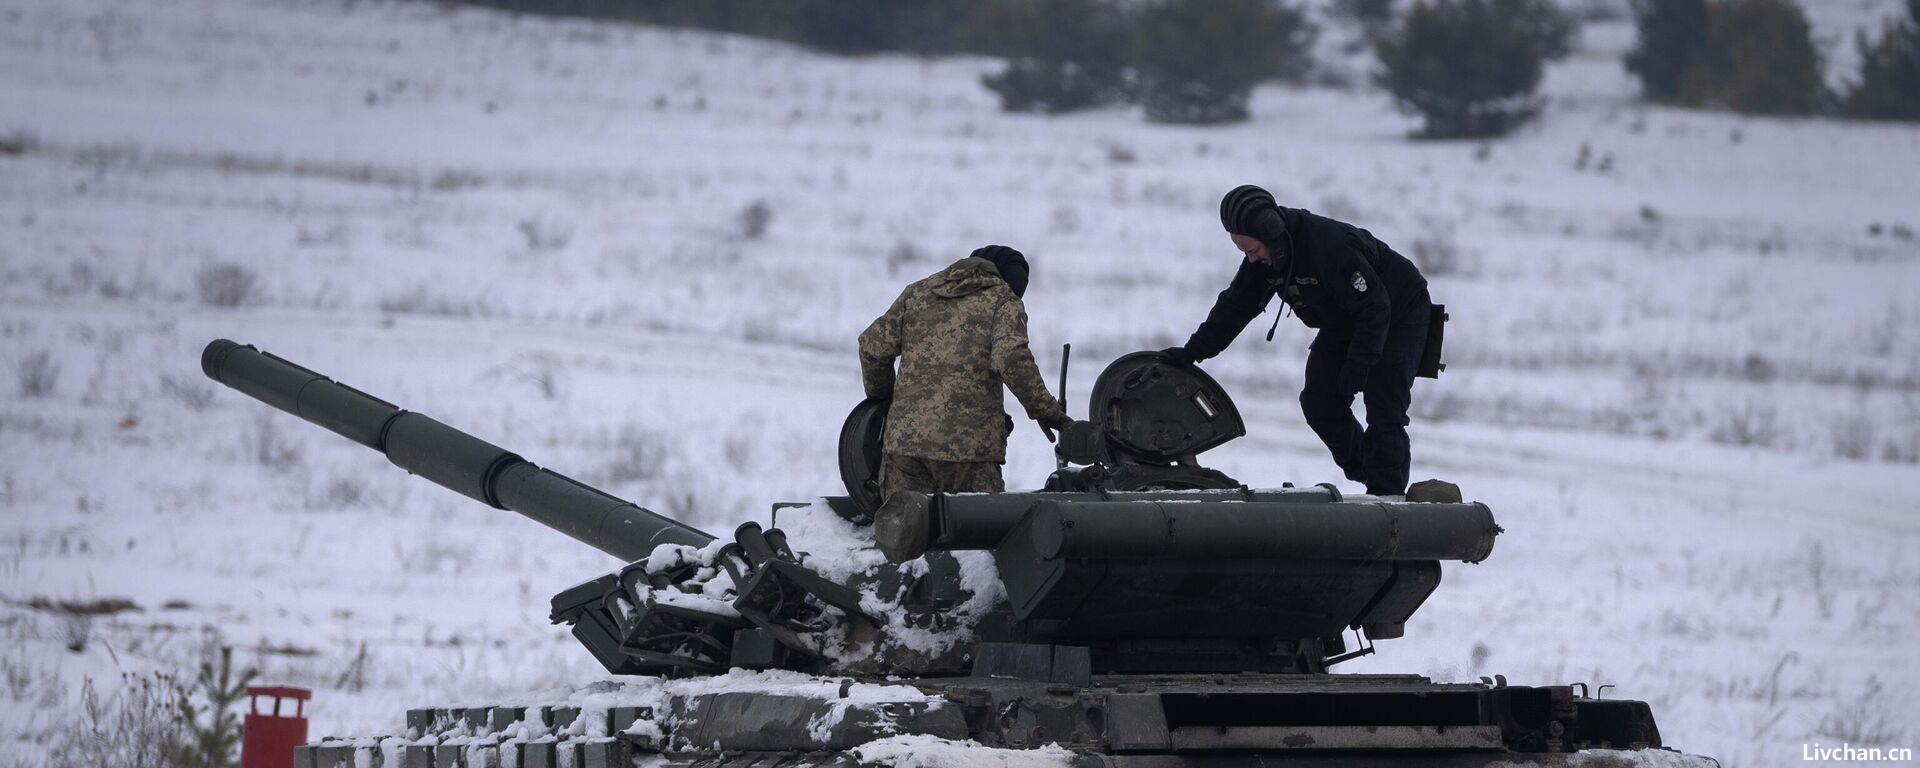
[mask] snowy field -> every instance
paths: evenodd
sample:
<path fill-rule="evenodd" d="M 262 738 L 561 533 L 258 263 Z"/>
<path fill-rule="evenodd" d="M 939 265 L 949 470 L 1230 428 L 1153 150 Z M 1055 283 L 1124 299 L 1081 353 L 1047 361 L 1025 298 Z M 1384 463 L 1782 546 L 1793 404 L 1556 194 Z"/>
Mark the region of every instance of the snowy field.
<path fill-rule="evenodd" d="M 831 445 L 860 388 L 853 339 L 903 285 L 990 241 L 1016 245 L 1033 259 L 1032 336 L 1044 372 L 1074 343 L 1074 404 L 1107 359 L 1184 340 L 1232 273 L 1236 256 L 1215 219 L 1218 195 L 1241 182 L 1267 185 L 1283 202 L 1357 222 L 1422 262 L 1450 313 L 1448 374 L 1415 387 L 1414 477 L 1446 477 L 1491 506 L 1506 532 L 1488 563 L 1457 566 L 1401 638 L 1341 671 L 1414 672 L 1454 681 L 1499 673 L 1522 685 L 1584 681 L 1651 702 L 1668 743 L 1740 768 L 1799 763 L 1803 745 L 1920 746 L 1920 354 L 1920 127 L 1755 118 L 1644 107 L 1618 62 L 1633 33 L 1619 18 L 1588 23 L 1579 52 L 1550 71 L 1543 119 L 1494 144 L 1413 142 L 1383 93 L 1366 87 L 1263 88 L 1249 124 L 1209 129 L 1150 126 L 1123 109 L 1061 118 L 1004 115 L 978 81 L 991 59 L 836 58 L 740 37 L 530 18 L 416 2 L 0 0 L 0 722 L 0 766 L 46 763 L 89 678 L 110 690 L 125 672 L 190 671 L 222 644 L 271 682 L 314 687 L 313 735 L 391 732 L 405 707 L 576 688 L 606 676 L 546 614 L 549 595 L 617 564 L 555 533 L 409 478 L 373 454 L 205 380 L 197 355 L 216 336 L 251 343 L 716 533 L 838 486 Z M 1209 368 L 1233 391 L 1254 433 L 1202 458 L 1256 486 L 1338 479 L 1294 402 L 1309 331 L 1287 319 L 1270 345 L 1253 330 Z M 1810 2 L 1841 79 L 1854 30 L 1894 10 L 1894 1 Z M 1037 486 L 1053 463 L 1039 432 L 1024 423 L 1012 437 L 1009 485 Z M 56 606 L 114 599 L 131 609 L 81 617 Z M 1365 70 L 1352 58 L 1328 62 L 1326 83 Z M 1322 48 L 1336 52 L 1355 31 L 1330 22 Z"/>

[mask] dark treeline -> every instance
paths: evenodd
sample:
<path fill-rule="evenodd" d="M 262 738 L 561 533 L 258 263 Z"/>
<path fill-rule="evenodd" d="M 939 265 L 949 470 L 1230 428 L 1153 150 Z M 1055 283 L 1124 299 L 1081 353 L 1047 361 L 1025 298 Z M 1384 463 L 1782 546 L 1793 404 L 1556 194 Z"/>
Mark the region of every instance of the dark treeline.
<path fill-rule="evenodd" d="M 1009 25 L 1031 15 L 1031 7 L 1058 5 L 1061 19 L 1077 7 L 1104 3 L 1071 0 L 1061 3 L 1043 3 L 1038 0 L 758 0 L 464 0 L 472 4 L 532 14 L 617 20 L 663 26 L 697 28 L 783 40 L 838 54 L 901 52 L 934 55 L 972 53 L 1001 56 L 1018 55 L 1020 29 Z"/>
<path fill-rule="evenodd" d="M 1863 61 L 1859 75 L 1835 90 L 1825 84 L 1825 64 L 1802 6 L 1791 0 L 1635 0 L 1639 43 L 1626 59 L 1626 67 L 1641 80 L 1645 97 L 1657 102 L 1758 114 L 1789 115 L 1833 114 L 1866 119 L 1920 121 L 1920 0 L 1906 0 L 1903 13 L 1888 21 L 1874 36 L 1862 31 L 1855 40 Z"/>
<path fill-rule="evenodd" d="M 704 29 L 782 40 L 837 54 L 989 55 L 1006 59 L 1007 65 L 981 79 L 1009 111 L 1054 114 L 1118 104 L 1136 104 L 1151 122 L 1205 124 L 1244 121 L 1251 92 L 1261 82 L 1304 79 L 1313 67 L 1311 52 L 1319 30 L 1298 0 L 565 0 L 465 0 L 474 4 L 520 12 Z M 1633 0 L 1640 42 L 1624 61 L 1654 102 L 1758 114 L 1832 114 L 1873 119 L 1920 120 L 1920 0 L 1905 0 L 1905 12 L 1872 36 L 1862 33 L 1857 41 L 1864 62 L 1859 76 L 1837 91 L 1824 84 L 1822 60 L 1797 0 Z M 1545 102 L 1536 92 L 1546 64 L 1569 55 L 1578 23 L 1551 0 L 1339 0 L 1331 8 L 1362 23 L 1380 64 L 1376 79 L 1403 109 L 1423 117 L 1422 135 L 1439 138 L 1488 137 L 1506 133 L 1537 115 Z"/>
<path fill-rule="evenodd" d="M 1007 67 L 982 79 L 1010 111 L 1057 113 L 1121 103 L 1139 103 L 1150 121 L 1186 123 L 1220 123 L 1246 119 L 1249 94 L 1261 81 L 1304 77 L 1311 65 L 1310 49 L 1317 31 L 1305 12 L 1288 0 L 1151 0 L 1142 3 L 1107 0 L 603 0 L 469 0 L 474 4 L 527 13 L 620 20 L 657 25 L 715 30 L 788 41 L 831 53 L 850 55 L 896 52 L 924 55 L 979 54 L 1006 58 Z"/>

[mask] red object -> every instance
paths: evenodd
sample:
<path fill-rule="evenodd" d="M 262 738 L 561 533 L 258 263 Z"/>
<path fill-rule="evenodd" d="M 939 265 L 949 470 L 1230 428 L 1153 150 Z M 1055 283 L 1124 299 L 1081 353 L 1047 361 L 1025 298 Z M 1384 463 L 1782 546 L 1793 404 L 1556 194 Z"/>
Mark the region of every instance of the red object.
<path fill-rule="evenodd" d="M 288 687 L 249 687 L 245 690 L 250 699 L 250 710 L 244 721 L 240 768 L 292 768 L 294 748 L 307 742 L 308 724 L 304 711 L 304 703 L 312 697 L 308 689 Z M 272 698 L 272 707 L 268 713 L 261 713 L 260 697 Z M 283 712 L 283 701 L 292 700 L 292 713 Z"/>

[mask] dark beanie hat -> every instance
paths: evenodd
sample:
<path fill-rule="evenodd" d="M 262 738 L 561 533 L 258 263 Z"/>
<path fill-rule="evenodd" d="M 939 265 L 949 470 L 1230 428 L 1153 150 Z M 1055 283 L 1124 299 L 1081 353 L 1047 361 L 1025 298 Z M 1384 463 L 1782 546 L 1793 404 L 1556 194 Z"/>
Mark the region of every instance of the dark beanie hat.
<path fill-rule="evenodd" d="M 1023 297 L 1029 281 L 1029 266 L 1023 254 L 1018 250 L 1002 245 L 987 245 L 972 251 L 971 257 L 983 259 L 993 264 L 1017 297 Z"/>
<path fill-rule="evenodd" d="M 1244 185 L 1234 189 L 1225 195 L 1221 202 L 1220 214 L 1223 227 L 1232 234 L 1249 236 L 1268 242 L 1278 241 L 1285 233 L 1284 223 L 1279 215 L 1276 202 L 1272 195 L 1262 188 L 1251 185 Z"/>

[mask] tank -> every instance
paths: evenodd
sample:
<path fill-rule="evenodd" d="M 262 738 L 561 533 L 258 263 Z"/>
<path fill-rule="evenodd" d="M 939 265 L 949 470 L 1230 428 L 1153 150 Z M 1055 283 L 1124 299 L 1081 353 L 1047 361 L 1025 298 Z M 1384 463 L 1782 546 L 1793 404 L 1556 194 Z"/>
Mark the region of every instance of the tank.
<path fill-rule="evenodd" d="M 1086 420 L 1073 423 L 1056 443 L 1058 469 L 1032 492 L 914 496 L 907 513 L 926 516 L 926 555 L 892 566 L 875 550 L 870 533 L 887 403 L 862 401 L 844 423 L 838 449 L 845 494 L 773 506 L 775 515 L 830 520 L 841 533 L 798 552 L 780 528 L 746 521 L 722 539 L 538 466 L 505 449 L 249 346 L 216 339 L 202 353 L 203 372 L 218 382 L 381 453 L 401 469 L 486 505 L 520 514 L 610 555 L 622 565 L 555 594 L 549 614 L 610 672 L 648 694 L 620 704 L 621 683 L 608 683 L 610 707 L 570 699 L 411 709 L 388 739 L 322 740 L 296 749 L 295 766 L 753 766 L 891 764 L 928 745 L 980 745 L 978 756 L 1000 762 L 1024 755 L 1062 765 L 1135 767 L 1309 765 L 1716 765 L 1666 748 L 1647 703 L 1596 697 L 1582 685 L 1435 682 L 1422 676 L 1338 674 L 1332 669 L 1404 634 L 1412 616 L 1440 584 L 1443 562 L 1478 563 L 1491 555 L 1501 530 L 1487 506 L 1443 494 L 1407 501 L 1344 495 L 1332 485 L 1255 489 L 1199 463 L 1198 456 L 1247 432 L 1226 390 L 1200 369 L 1141 352 L 1115 359 L 1094 382 Z"/>

